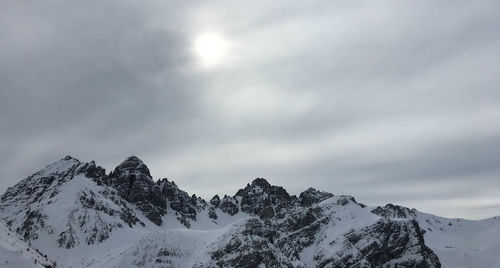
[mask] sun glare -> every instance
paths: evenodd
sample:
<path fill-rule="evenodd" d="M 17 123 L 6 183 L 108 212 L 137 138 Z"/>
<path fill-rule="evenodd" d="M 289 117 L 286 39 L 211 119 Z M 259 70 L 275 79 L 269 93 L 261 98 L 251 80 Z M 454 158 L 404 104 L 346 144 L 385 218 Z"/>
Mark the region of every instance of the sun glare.
<path fill-rule="evenodd" d="M 194 52 L 198 58 L 200 65 L 206 68 L 213 67 L 220 64 L 223 60 L 227 49 L 227 42 L 221 35 L 214 33 L 203 33 L 195 37 L 194 42 Z"/>

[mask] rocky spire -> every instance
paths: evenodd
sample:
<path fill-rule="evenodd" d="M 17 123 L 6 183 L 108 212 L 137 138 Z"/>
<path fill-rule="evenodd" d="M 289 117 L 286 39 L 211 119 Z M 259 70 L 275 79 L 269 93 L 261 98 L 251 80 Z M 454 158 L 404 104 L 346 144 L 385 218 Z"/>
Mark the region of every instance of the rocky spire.
<path fill-rule="evenodd" d="M 244 189 L 240 189 L 236 194 L 235 197 L 241 197 L 241 211 L 249 213 L 264 216 L 267 218 L 272 217 L 284 208 L 290 206 L 293 202 L 293 198 L 286 191 L 283 187 L 276 186 L 272 185 L 263 178 L 257 178 L 251 182 L 253 183 L 247 185 Z"/>
<path fill-rule="evenodd" d="M 150 172 L 148 168 L 144 163 L 142 160 L 135 156 L 131 156 L 126 158 L 123 162 L 116 167 L 113 173 L 119 172 L 120 173 L 127 173 L 134 174 L 143 175 L 151 180 L 151 177 Z"/>
<path fill-rule="evenodd" d="M 153 181 L 148 168 L 137 156 L 130 156 L 115 168 L 113 172 L 109 174 L 108 178 L 109 184 L 115 188 L 120 196 L 129 202 L 137 204 L 138 208 L 142 210 L 149 219 L 158 225 L 162 224 L 161 216 L 165 213 L 166 205 L 165 198 L 161 195 L 161 190 Z"/>

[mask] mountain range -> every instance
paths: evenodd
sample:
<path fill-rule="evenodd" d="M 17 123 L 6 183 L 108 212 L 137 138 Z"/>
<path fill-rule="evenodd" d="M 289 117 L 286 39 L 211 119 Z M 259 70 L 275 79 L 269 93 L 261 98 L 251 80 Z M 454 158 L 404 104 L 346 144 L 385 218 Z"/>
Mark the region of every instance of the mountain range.
<path fill-rule="evenodd" d="M 369 206 L 356 201 L 352 196 L 334 194 L 310 188 L 297 195 L 291 195 L 282 187 L 273 185 L 263 178 L 255 179 L 232 195 L 215 196 L 208 200 L 187 193 L 169 179 L 153 180 L 148 168 L 137 156 L 128 157 L 112 171 L 108 173 L 93 161 L 84 162 L 67 155 L 11 187 L 0 197 L 0 267 L 246 267 L 500 267 L 500 217 L 476 221 L 440 217 L 397 205 Z"/>

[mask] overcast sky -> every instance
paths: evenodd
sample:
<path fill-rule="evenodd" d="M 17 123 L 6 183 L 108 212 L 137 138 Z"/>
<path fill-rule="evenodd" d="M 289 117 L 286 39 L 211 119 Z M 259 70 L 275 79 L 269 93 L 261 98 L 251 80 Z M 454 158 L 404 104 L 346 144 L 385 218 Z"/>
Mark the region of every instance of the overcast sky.
<path fill-rule="evenodd" d="M 291 194 L 298 194 L 310 186 L 336 194 L 349 194 L 368 205 L 400 204 L 443 216 L 477 219 L 500 214 L 500 1 L 495 1 L 93 1 L 4 1 L 0 1 L 0 192 L 44 166 L 69 154 L 83 161 L 95 160 L 109 171 L 129 155 L 137 155 L 148 165 L 155 179 L 167 177 L 189 192 L 208 198 L 216 194 L 233 194 L 257 176 L 266 178 L 273 184 L 284 186 Z"/>

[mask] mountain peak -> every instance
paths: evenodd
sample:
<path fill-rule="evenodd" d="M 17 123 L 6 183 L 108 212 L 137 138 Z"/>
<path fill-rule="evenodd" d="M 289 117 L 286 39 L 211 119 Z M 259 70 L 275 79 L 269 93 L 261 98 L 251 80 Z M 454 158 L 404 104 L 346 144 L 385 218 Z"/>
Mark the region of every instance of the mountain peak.
<path fill-rule="evenodd" d="M 79 160 L 69 155 L 67 155 L 60 160 L 63 161 L 75 160 L 79 161 Z"/>
<path fill-rule="evenodd" d="M 141 159 L 134 155 L 132 155 L 128 157 L 122 162 L 139 162 L 143 163 L 143 161 Z"/>
<path fill-rule="evenodd" d="M 49 164 L 43 168 L 27 178 L 27 179 L 31 180 L 34 177 L 46 177 L 69 172 L 74 169 L 78 166 L 82 164 L 79 160 L 68 155 L 63 158 L 50 164 Z"/>
<path fill-rule="evenodd" d="M 271 186 L 269 182 L 266 179 L 262 178 L 257 178 L 253 180 L 251 184 L 253 186 L 259 186 L 265 188 L 269 187 Z"/>
<path fill-rule="evenodd" d="M 165 212 L 166 205 L 161 196 L 161 189 L 155 185 L 149 171 L 148 167 L 136 156 L 129 156 L 112 171 L 108 177 L 110 185 L 116 189 L 119 195 L 127 201 L 136 205 L 139 209 L 145 213 L 146 217 L 156 224 L 161 226 L 162 222 L 161 217 Z"/>
<path fill-rule="evenodd" d="M 137 174 L 141 174 L 151 178 L 150 172 L 148 168 L 141 159 L 140 159 L 136 156 L 132 155 L 132 156 L 127 157 L 124 161 L 117 166 L 113 172 L 114 173 L 118 172 L 120 173 Z"/>
<path fill-rule="evenodd" d="M 313 204 L 318 203 L 333 196 L 333 194 L 327 192 L 319 191 L 314 188 L 310 187 L 299 195 L 300 202 L 302 206 L 309 206 Z"/>
<path fill-rule="evenodd" d="M 244 188 L 237 191 L 235 197 L 241 197 L 241 207 L 242 211 L 252 214 L 261 215 L 264 211 L 269 215 L 274 215 L 285 207 L 289 207 L 293 202 L 294 198 L 289 195 L 283 187 L 271 185 L 268 181 L 262 178 L 256 178 Z M 272 209 L 273 213 L 267 213 Z"/>

